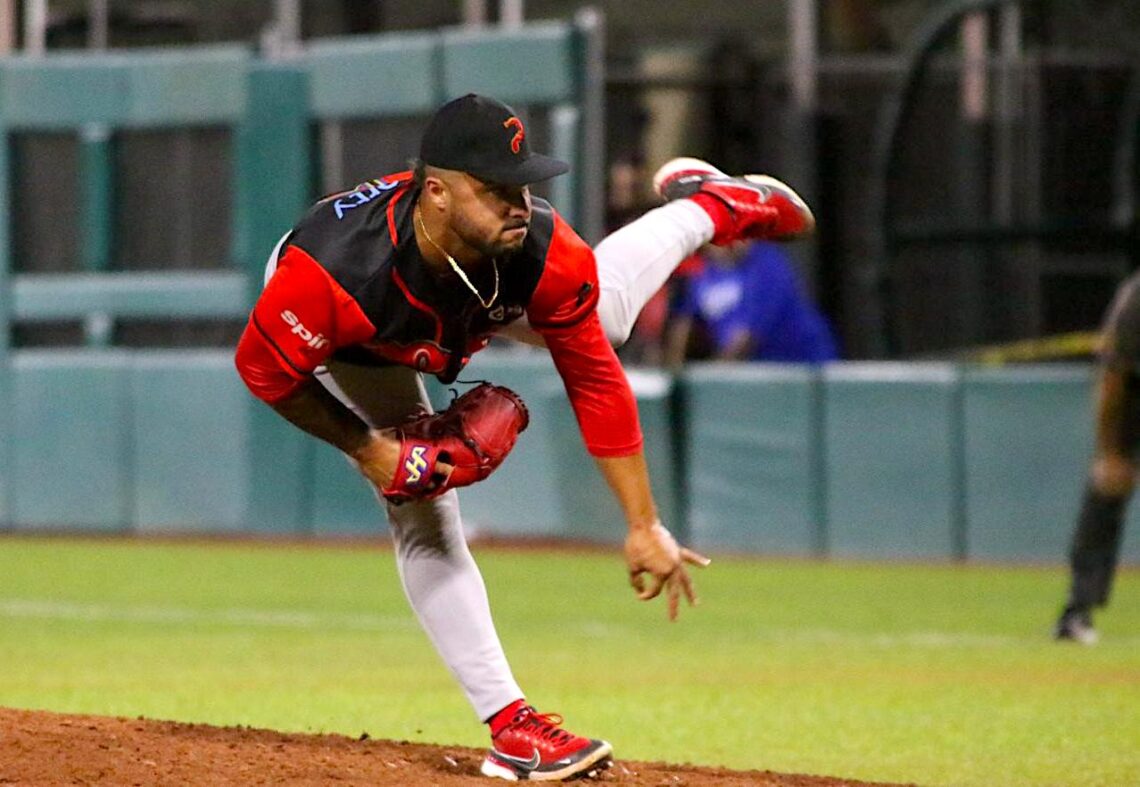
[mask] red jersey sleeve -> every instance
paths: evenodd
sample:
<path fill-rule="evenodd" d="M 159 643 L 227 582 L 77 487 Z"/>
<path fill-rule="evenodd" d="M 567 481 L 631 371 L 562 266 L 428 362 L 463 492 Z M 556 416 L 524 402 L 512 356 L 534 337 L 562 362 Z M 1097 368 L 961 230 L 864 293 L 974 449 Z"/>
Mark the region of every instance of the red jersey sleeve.
<path fill-rule="evenodd" d="M 358 303 L 307 253 L 295 246 L 287 246 L 280 258 L 276 269 L 255 305 L 237 347 L 235 362 L 240 376 L 256 397 L 270 403 L 286 398 L 338 348 L 366 341 L 375 334 L 375 327 L 364 314 Z"/>
<path fill-rule="evenodd" d="M 556 213 L 555 225 L 543 272 L 527 309 L 530 324 L 543 336 L 566 389 L 587 449 L 593 456 L 624 456 L 638 453 L 643 442 L 635 398 L 619 360 L 605 335 L 596 311 L 598 296 L 598 278 L 593 252 Z"/>

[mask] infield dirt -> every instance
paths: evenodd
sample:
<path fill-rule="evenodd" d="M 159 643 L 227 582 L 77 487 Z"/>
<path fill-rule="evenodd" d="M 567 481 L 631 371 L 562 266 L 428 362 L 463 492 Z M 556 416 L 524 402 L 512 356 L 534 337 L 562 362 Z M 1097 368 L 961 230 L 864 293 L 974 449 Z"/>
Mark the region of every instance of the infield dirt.
<path fill-rule="evenodd" d="M 484 752 L 476 749 L 329 735 L 293 734 L 241 727 L 219 727 L 163 721 L 65 714 L 0 708 L 0 784 L 217 785 L 388 785 L 404 787 L 479 785 L 490 787 L 501 782 L 481 777 L 477 772 Z M 662 787 L 749 786 L 830 787 L 873 784 L 836 778 L 617 760 L 611 768 L 595 779 L 577 782 Z"/>

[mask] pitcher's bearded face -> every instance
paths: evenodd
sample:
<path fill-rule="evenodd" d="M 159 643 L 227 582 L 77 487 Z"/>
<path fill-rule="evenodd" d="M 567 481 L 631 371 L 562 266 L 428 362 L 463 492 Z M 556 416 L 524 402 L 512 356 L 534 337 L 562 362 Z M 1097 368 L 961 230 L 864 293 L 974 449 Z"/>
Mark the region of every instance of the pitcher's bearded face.
<path fill-rule="evenodd" d="M 528 231 L 532 209 L 531 197 L 528 185 L 511 185 L 482 181 L 465 173 L 457 173 L 458 177 L 448 179 L 452 199 L 448 219 L 451 230 L 467 245 L 490 257 L 497 257 L 521 249 Z"/>

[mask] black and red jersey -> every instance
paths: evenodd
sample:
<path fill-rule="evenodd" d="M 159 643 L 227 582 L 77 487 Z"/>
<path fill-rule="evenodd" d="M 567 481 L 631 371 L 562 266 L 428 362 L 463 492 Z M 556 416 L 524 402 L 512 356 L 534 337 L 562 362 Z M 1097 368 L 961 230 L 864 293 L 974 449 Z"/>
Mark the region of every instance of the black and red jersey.
<path fill-rule="evenodd" d="M 545 201 L 534 199 L 530 228 L 521 250 L 498 259 L 499 296 L 488 310 L 452 272 L 438 273 L 426 264 L 418 249 L 412 222 L 418 191 L 409 172 L 366 182 L 353 190 L 319 200 L 296 225 L 279 252 L 276 269 L 254 307 L 237 349 L 238 372 L 256 396 L 270 403 L 286 398 L 320 365 L 331 359 L 360 364 L 400 364 L 453 382 L 473 353 L 485 347 L 496 330 L 524 314 L 545 340 L 565 385 L 589 450 L 599 456 L 628 455 L 640 449 L 641 437 L 634 398 L 619 362 L 602 329 L 596 313 L 598 282 L 593 252 Z M 467 275 L 478 290 L 489 295 L 494 289 L 494 271 L 489 264 Z"/>

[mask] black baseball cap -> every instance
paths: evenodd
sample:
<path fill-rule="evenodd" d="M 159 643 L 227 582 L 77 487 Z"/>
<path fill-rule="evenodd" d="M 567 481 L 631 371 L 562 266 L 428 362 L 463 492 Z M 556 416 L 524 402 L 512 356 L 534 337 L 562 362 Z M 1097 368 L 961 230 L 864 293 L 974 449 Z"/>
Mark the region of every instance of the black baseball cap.
<path fill-rule="evenodd" d="M 566 162 L 531 151 L 523 123 L 511 107 L 493 98 L 472 93 L 453 100 L 442 106 L 431 119 L 421 139 L 420 158 L 427 165 L 465 172 L 481 180 L 514 185 L 536 183 L 567 172 L 571 168 Z"/>

